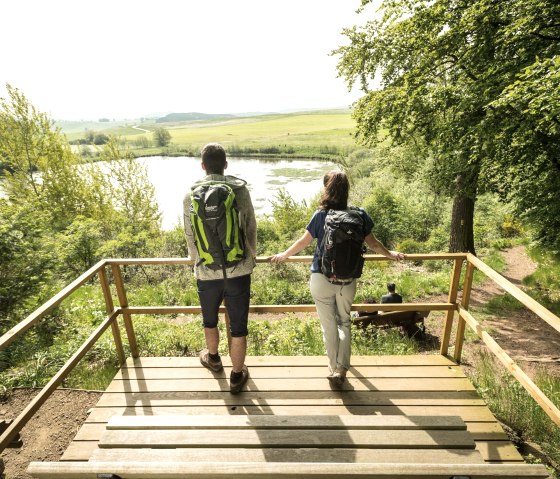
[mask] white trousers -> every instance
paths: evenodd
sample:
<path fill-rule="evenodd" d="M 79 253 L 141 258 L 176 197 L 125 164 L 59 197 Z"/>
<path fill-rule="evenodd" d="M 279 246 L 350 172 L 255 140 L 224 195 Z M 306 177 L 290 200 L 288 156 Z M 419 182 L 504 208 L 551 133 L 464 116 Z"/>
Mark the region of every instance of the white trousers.
<path fill-rule="evenodd" d="M 338 366 L 349 370 L 351 353 L 351 308 L 356 290 L 356 279 L 345 285 L 334 285 L 321 273 L 312 273 L 310 280 L 310 291 L 315 303 L 320 321 L 330 369 L 334 372 Z"/>

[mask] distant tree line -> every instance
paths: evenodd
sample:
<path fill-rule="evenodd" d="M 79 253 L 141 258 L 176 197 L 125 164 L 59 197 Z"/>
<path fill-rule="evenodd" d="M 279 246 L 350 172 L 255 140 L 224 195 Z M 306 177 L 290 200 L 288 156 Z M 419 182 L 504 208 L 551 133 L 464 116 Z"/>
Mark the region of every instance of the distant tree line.
<path fill-rule="evenodd" d="M 85 135 L 83 138 L 78 139 L 70 141 L 69 144 L 74 145 L 104 145 L 109 142 L 110 138 L 109 135 L 102 133 L 98 133 L 92 130 L 86 130 Z"/>

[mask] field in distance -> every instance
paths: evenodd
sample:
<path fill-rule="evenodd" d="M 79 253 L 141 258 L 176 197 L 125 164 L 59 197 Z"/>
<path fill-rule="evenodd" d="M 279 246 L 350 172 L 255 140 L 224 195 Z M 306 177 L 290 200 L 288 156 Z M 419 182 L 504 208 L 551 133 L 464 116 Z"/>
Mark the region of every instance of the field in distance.
<path fill-rule="evenodd" d="M 126 140 L 136 150 L 134 145 L 139 143 L 139 138 L 144 137 L 151 141 L 153 137 L 152 132 L 160 126 L 170 131 L 172 147 L 177 150 L 191 150 L 198 151 L 203 144 L 215 141 L 223 144 L 230 150 L 252 152 L 256 151 L 278 150 L 283 153 L 302 154 L 306 156 L 315 153 L 341 153 L 355 148 L 354 133 L 355 124 L 349 109 L 330 110 L 248 116 L 192 121 L 170 122 L 157 122 L 153 119 L 121 122 L 61 122 L 57 124 L 66 135 L 69 141 L 84 138 L 86 130 L 93 130 L 98 133 L 118 136 Z M 147 154 L 154 154 L 158 151 L 153 146 L 145 149 Z"/>

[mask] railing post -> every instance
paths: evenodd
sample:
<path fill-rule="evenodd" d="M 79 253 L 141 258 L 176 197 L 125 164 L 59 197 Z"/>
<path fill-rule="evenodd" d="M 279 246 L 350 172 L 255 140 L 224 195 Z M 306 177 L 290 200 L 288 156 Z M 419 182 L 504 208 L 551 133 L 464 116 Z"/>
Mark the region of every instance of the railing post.
<path fill-rule="evenodd" d="M 453 271 L 450 283 L 450 288 L 448 298 L 448 303 L 455 304 L 457 299 L 460 277 L 464 258 L 456 258 L 454 261 Z M 449 310 L 447 313 L 441 340 L 440 353 L 446 357 L 448 353 L 449 345 L 455 310 Z"/>
<path fill-rule="evenodd" d="M 108 278 L 106 272 L 104 265 L 98 272 L 104 297 L 105 299 L 107 314 L 110 315 L 114 313 L 114 306 Z M 117 317 L 115 320 L 111 322 L 111 327 L 120 364 L 122 365 L 126 360 L 121 338 L 120 331 L 118 326 Z"/>
<path fill-rule="evenodd" d="M 126 308 L 129 306 L 120 268 L 119 264 L 112 264 L 112 270 L 116 288 L 117 294 L 121 308 Z M 132 316 L 130 313 L 124 312 L 123 317 L 125 327 L 132 357 L 137 359 L 139 356 L 139 352 L 135 334 L 132 320 Z"/>
<path fill-rule="evenodd" d="M 473 264 L 467 260 L 467 267 L 463 285 L 463 289 L 461 303 L 462 307 L 466 310 L 468 310 L 469 306 L 474 270 L 475 269 Z M 462 352 L 464 340 L 465 324 L 466 324 L 464 318 L 459 314 L 456 336 L 455 346 L 453 355 L 456 362 L 461 363 Z"/>

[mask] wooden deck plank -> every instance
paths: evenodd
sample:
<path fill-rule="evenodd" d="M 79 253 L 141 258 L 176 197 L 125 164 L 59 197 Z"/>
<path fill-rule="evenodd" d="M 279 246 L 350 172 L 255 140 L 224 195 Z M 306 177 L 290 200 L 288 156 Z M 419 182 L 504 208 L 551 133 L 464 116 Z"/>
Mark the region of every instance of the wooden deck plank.
<path fill-rule="evenodd" d="M 353 355 L 351 359 L 352 366 L 404 366 L 437 365 L 456 366 L 455 362 L 451 359 L 438 354 L 433 355 L 398 355 L 376 356 L 363 356 Z M 292 366 L 320 366 L 327 367 L 328 363 L 325 356 L 246 356 L 246 363 L 248 367 L 266 367 L 277 366 L 281 367 Z M 145 368 L 158 367 L 192 367 L 201 368 L 199 357 L 141 357 L 139 358 L 127 358 L 126 367 L 140 367 Z M 231 362 L 229 356 L 222 356 L 223 365 L 230 368 Z"/>
<path fill-rule="evenodd" d="M 476 448 L 481 454 L 486 461 L 493 462 L 523 462 L 523 458 L 512 443 L 508 440 L 504 441 L 476 441 Z"/>
<path fill-rule="evenodd" d="M 516 463 L 524 462 L 521 456 L 509 442 L 505 441 L 493 443 L 495 441 L 475 441 L 476 448 L 485 462 Z M 98 440 L 95 441 L 73 441 L 66 450 L 61 458 L 61 461 L 88 461 L 98 449 Z"/>
<path fill-rule="evenodd" d="M 127 366 L 123 368 L 87 418 L 86 422 L 62 457 L 63 461 L 83 461 L 99 453 L 98 443 L 111 417 L 120 416 L 142 418 L 152 416 L 162 418 L 180 415 L 217 415 L 237 419 L 247 414 L 260 418 L 270 415 L 274 417 L 317 415 L 344 415 L 358 421 L 368 417 L 376 418 L 393 415 L 408 416 L 460 416 L 466 423 L 468 433 L 476 445 L 476 452 L 485 462 L 508 463 L 522 463 L 522 458 L 461 370 L 451 359 L 438 355 L 420 355 L 416 356 L 383 356 L 353 357 L 347 390 L 331 390 L 326 378 L 326 360 L 324 356 L 308 357 L 247 357 L 250 370 L 249 390 L 237 395 L 230 395 L 228 378 L 229 356 L 222 357 L 226 369 L 225 373 L 215 375 L 202 367 L 197 357 L 127 359 Z M 410 450 L 391 449 L 395 457 L 405 457 Z M 369 449 L 359 449 L 349 444 L 344 450 L 356 449 L 359 456 Z M 270 448 L 281 452 L 289 450 L 284 448 Z M 182 453 L 191 448 L 179 448 Z M 436 449 L 424 451 L 436 453 Z"/>
<path fill-rule="evenodd" d="M 494 441 L 499 440 L 504 441 L 509 439 L 497 423 L 491 422 L 465 422 L 464 426 L 474 440 L 487 441 Z M 86 423 L 80 429 L 73 440 L 80 441 L 99 441 L 99 440 L 107 428 L 107 423 Z M 353 416 L 349 415 L 345 417 L 357 419 L 358 421 L 372 416 Z M 275 417 L 281 420 L 284 416 L 253 416 L 257 418 Z M 159 416 L 155 417 L 149 416 L 145 416 L 146 419 L 160 419 L 165 418 L 165 416 Z M 434 416 L 424 416 L 429 420 L 438 419 Z M 135 416 L 134 419 L 142 419 L 142 416 Z M 223 416 L 222 417 L 234 418 L 237 416 Z M 111 419 L 121 419 L 119 416 Z M 169 428 L 164 425 L 159 428 Z M 373 416 L 375 418 L 384 416 Z M 198 416 L 192 416 L 194 419 Z M 174 418 L 177 416 L 169 416 Z M 405 418 L 407 416 L 399 416 Z M 432 425 L 432 429 L 436 426 Z M 115 427 L 109 427 L 112 429 Z"/>
<path fill-rule="evenodd" d="M 472 479 L 487 479 L 499 477 L 509 477 L 520 479 L 546 478 L 548 474 L 543 465 L 515 464 L 419 464 L 324 463 L 319 465 L 315 463 L 280 463 L 270 462 L 260 463 L 244 462 L 240 463 L 206 462 L 178 463 L 156 462 L 151 463 L 147 462 L 141 463 L 119 461 L 117 462 L 85 462 L 81 463 L 47 462 L 32 462 L 28 469 L 29 473 L 41 479 L 78 479 L 95 477 L 101 471 L 129 478 L 150 479 L 219 478 L 238 479 L 257 478 L 280 479 L 290 477 L 298 478 L 311 475 L 315 477 L 337 477 L 337 479 L 407 479 L 413 477 L 425 479 L 448 479 L 453 476 L 468 476 Z"/>
<path fill-rule="evenodd" d="M 475 443 L 466 431 L 385 430 L 381 431 L 357 430 L 279 430 L 262 430 L 240 429 L 233 434 L 230 430 L 198 430 L 151 430 L 139 432 L 132 430 L 107 430 L 102 436 L 98 444 L 99 448 L 129 448 L 140 447 L 163 448 L 196 447 L 213 447 L 217 448 L 236 447 L 248 448 L 282 447 L 375 448 L 407 448 L 430 449 L 442 448 L 453 449 L 464 449 L 475 448 Z"/>
<path fill-rule="evenodd" d="M 505 441 L 509 440 L 507 435 L 504 431 L 500 424 L 494 421 L 495 422 L 466 422 L 467 429 L 473 438 L 477 441 L 484 441 L 482 440 L 490 441 L 494 441 L 498 440 Z"/>
<path fill-rule="evenodd" d="M 466 430 L 466 424 L 457 416 L 405 416 L 401 415 L 393 416 L 369 416 L 361 417 L 350 415 L 341 415 L 335 416 L 327 415 L 285 416 L 263 415 L 244 416 L 218 415 L 206 415 L 194 416 L 140 416 L 134 417 L 128 416 L 112 417 L 105 427 L 110 430 L 120 429 L 135 430 L 176 429 L 292 429 L 331 429 L 404 430 Z"/>
<path fill-rule="evenodd" d="M 369 462 L 380 463 L 459 463 L 463 464 L 484 463 L 483 458 L 477 450 L 471 449 L 454 449 L 450 450 L 442 449 L 425 450 L 413 449 L 362 449 L 350 448 L 346 449 L 292 448 L 269 448 L 265 449 L 233 448 L 226 448 L 219 451 L 219 457 L 220 461 L 241 462 L 344 462 L 365 463 Z M 105 449 L 97 448 L 91 456 L 91 461 L 118 461 L 125 457 L 130 461 L 151 462 L 155 461 L 176 462 L 184 462 L 211 461 L 216 460 L 216 450 L 208 448 L 151 449 L 147 448 L 129 449 Z"/>
<path fill-rule="evenodd" d="M 349 378 L 340 389 L 345 390 L 367 391 L 371 390 L 390 391 L 463 391 L 474 390 L 474 387 L 467 378 L 439 378 L 435 380 L 427 380 L 421 378 L 355 378 Z M 175 392 L 188 391 L 229 391 L 229 379 L 224 376 L 211 379 L 177 380 L 114 380 L 107 388 L 107 392 L 126 392 L 171 391 Z M 250 376 L 246 386 L 247 391 L 278 391 L 289 390 L 294 392 L 301 391 L 322 391 L 331 389 L 330 384 L 325 378 L 292 378 L 288 381 L 280 381 L 276 379 L 268 379 L 254 378 Z"/>
<path fill-rule="evenodd" d="M 231 395 L 228 391 L 138 392 L 132 394 L 124 392 L 106 392 L 98 402 L 97 407 L 129 406 L 142 405 L 152 406 L 213 405 L 250 405 L 257 404 L 280 405 L 334 405 L 338 404 L 351 405 L 462 405 L 469 406 L 484 405 L 484 401 L 478 395 L 476 391 L 367 391 L 307 391 L 296 394 L 290 391 L 246 391 L 238 395 Z"/>
<path fill-rule="evenodd" d="M 393 366 L 370 366 L 352 367 L 348 370 L 347 377 L 352 378 L 425 378 L 456 377 L 466 377 L 459 366 L 438 365 L 434 366 Z M 143 380 L 186 379 L 192 379 L 215 378 L 216 374 L 201 366 L 199 367 L 159 367 L 155 368 L 123 367 L 116 375 L 114 379 L 122 380 L 133 379 Z M 272 366 L 274 367 L 255 367 L 250 369 L 251 378 L 326 378 L 329 369 L 325 366 L 317 367 Z M 227 378 L 227 373 L 221 375 Z"/>
<path fill-rule="evenodd" d="M 160 407 L 147 404 L 136 407 L 121 407 L 95 408 L 88 419 L 89 422 L 107 422 L 114 414 L 139 415 L 225 414 L 259 414 L 292 415 L 320 414 L 333 415 L 349 414 L 362 415 L 407 415 L 416 416 L 420 415 L 437 416 L 460 416 L 465 421 L 475 421 L 482 422 L 496 420 L 486 406 L 394 406 L 351 406 L 339 405 L 307 407 L 284 405 L 224 406 L 188 406 Z"/>
<path fill-rule="evenodd" d="M 94 452 L 99 449 L 97 440 L 93 441 L 81 441 L 74 440 L 70 444 L 66 449 L 60 459 L 60 461 L 88 461 Z"/>

